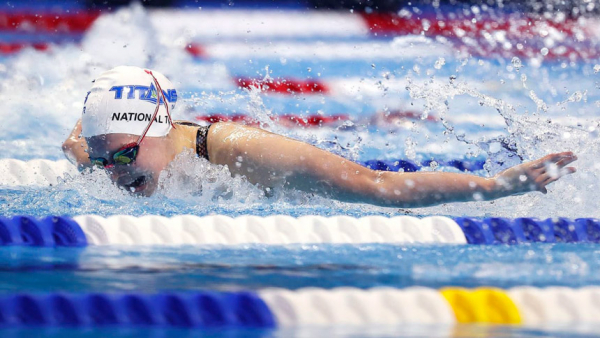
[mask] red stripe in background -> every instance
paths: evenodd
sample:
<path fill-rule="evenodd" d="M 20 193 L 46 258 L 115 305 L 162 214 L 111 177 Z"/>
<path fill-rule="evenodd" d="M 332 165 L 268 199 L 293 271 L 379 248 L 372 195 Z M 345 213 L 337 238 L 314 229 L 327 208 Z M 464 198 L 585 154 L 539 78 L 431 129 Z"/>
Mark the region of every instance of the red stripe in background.
<path fill-rule="evenodd" d="M 30 47 L 36 50 L 41 51 L 47 51 L 49 48 L 49 44 L 43 43 L 36 43 L 32 44 L 28 43 L 4 43 L 0 42 L 0 54 L 8 55 L 20 52 L 22 49 Z"/>
<path fill-rule="evenodd" d="M 329 90 L 325 84 L 320 81 L 310 80 L 286 79 L 274 79 L 264 80 L 248 78 L 237 78 L 235 83 L 240 87 L 245 89 L 258 88 L 264 91 L 285 94 L 294 94 L 298 93 L 305 94 L 325 94 L 329 92 Z"/>
<path fill-rule="evenodd" d="M 52 33 L 56 32 L 65 33 L 83 33 L 89 28 L 100 14 L 99 12 L 58 13 L 31 14 L 26 13 L 0 12 L 0 30 L 6 30 L 33 33 L 37 32 Z"/>
<path fill-rule="evenodd" d="M 462 37 L 463 35 L 474 37 L 473 34 L 479 36 L 483 32 L 503 31 L 511 35 L 515 35 L 524 39 L 536 37 L 544 37 L 548 35 L 548 29 L 552 28 L 562 33 L 572 36 L 577 32 L 585 33 L 584 29 L 576 20 L 568 19 L 562 22 L 556 22 L 548 20 L 537 20 L 507 16 L 498 20 L 488 19 L 480 19 L 473 22 L 471 18 L 459 19 L 448 19 L 440 20 L 425 18 L 405 18 L 393 13 L 364 13 L 362 16 L 372 33 L 395 35 L 413 34 L 438 35 L 450 37 Z"/>
<path fill-rule="evenodd" d="M 201 45 L 197 43 L 190 43 L 185 47 L 186 51 L 194 57 L 199 58 L 207 58 L 206 52 L 202 45 Z"/>
<path fill-rule="evenodd" d="M 286 115 L 272 116 L 271 120 L 287 127 L 312 127 L 333 125 L 337 125 L 344 121 L 349 120 L 349 116 L 345 115 L 337 115 L 327 116 L 317 115 L 301 116 L 288 114 Z M 240 114 L 234 115 L 212 114 L 207 115 L 201 115 L 196 117 L 196 120 L 210 123 L 223 122 L 237 122 L 249 125 L 260 125 L 259 121 L 249 116 Z"/>
<path fill-rule="evenodd" d="M 541 57 L 547 60 L 567 59 L 571 60 L 584 59 L 592 59 L 600 57 L 600 53 L 597 49 L 584 42 L 577 42 L 578 37 L 590 38 L 593 34 L 589 34 L 589 28 L 580 25 L 577 20 L 569 19 L 562 22 L 555 22 L 547 20 L 537 20 L 507 16 L 499 20 L 483 19 L 473 21 L 469 19 L 448 19 L 442 20 L 410 18 L 403 18 L 396 14 L 386 13 L 372 13 L 362 15 L 372 34 L 383 35 L 402 35 L 409 34 L 455 38 L 468 37 L 478 42 L 474 45 L 468 45 L 456 40 L 450 40 L 458 50 L 471 55 L 483 57 L 501 57 L 510 58 L 515 56 L 529 58 Z M 546 55 L 542 55 L 543 39 L 551 35 L 555 45 L 547 50 Z M 511 44 L 506 49 L 503 41 L 498 41 L 492 34 L 499 32 L 505 33 L 503 39 Z M 520 42 L 521 46 L 516 46 Z"/>
<path fill-rule="evenodd" d="M 350 121 L 349 115 L 344 114 L 340 114 L 325 116 L 316 114 L 305 116 L 286 114 L 287 115 L 270 116 L 271 120 L 279 124 L 289 128 L 298 127 L 335 127 L 339 126 L 346 121 Z M 421 113 L 409 111 L 389 111 L 387 112 L 379 112 L 370 117 L 366 118 L 362 124 L 375 125 L 382 127 L 394 127 L 406 121 L 439 122 L 438 118 L 430 115 L 423 119 Z M 226 122 L 235 122 L 257 126 L 260 124 L 256 119 L 244 114 L 229 115 L 219 114 L 210 114 L 206 115 L 198 115 L 195 120 L 209 123 Z M 354 121 L 355 124 L 360 121 Z"/>

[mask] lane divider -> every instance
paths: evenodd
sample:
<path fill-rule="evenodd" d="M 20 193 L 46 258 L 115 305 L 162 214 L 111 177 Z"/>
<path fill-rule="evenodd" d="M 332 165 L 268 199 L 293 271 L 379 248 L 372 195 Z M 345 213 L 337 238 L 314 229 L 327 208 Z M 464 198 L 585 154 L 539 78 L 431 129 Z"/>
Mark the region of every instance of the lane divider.
<path fill-rule="evenodd" d="M 307 326 L 431 324 L 438 325 L 471 324 L 492 324 L 535 327 L 542 325 L 571 324 L 600 324 L 600 287 L 594 286 L 575 289 L 560 287 L 537 288 L 531 287 L 517 287 L 506 290 L 488 287 L 469 289 L 452 287 L 439 290 L 421 287 L 411 287 L 403 289 L 385 288 L 360 289 L 348 287 L 341 287 L 332 289 L 308 288 L 293 290 L 269 288 L 253 292 L 216 292 L 212 291 L 190 292 L 161 292 L 152 294 L 134 293 L 61 293 L 0 295 L 0 327 L 184 327 L 200 329 L 233 328 L 266 328 Z"/>
<path fill-rule="evenodd" d="M 89 245 L 145 245 L 218 244 L 229 245 L 254 243 L 275 245 L 305 243 L 451 243 L 465 244 L 467 240 L 457 224 L 449 218 L 436 216 L 420 219 L 407 216 L 402 216 L 390 218 L 375 216 L 364 217 L 359 219 L 346 216 L 323 217 L 319 216 L 307 216 L 296 218 L 281 215 L 265 217 L 251 216 L 242 216 L 235 218 L 220 215 L 200 217 L 188 215 L 169 218 L 158 216 L 145 216 L 138 218 L 130 216 L 114 216 L 107 218 L 91 215 L 86 215 L 73 218 L 81 227 Z"/>
<path fill-rule="evenodd" d="M 300 13 L 296 11 L 273 12 L 267 17 L 259 11 L 245 10 L 229 11 L 207 10 L 193 12 L 175 9 L 148 10 L 151 21 L 158 24 L 167 21 L 172 23 L 169 31 L 182 31 L 193 27 L 199 37 L 211 37 L 219 31 L 219 36 L 236 37 L 248 39 L 249 35 L 248 27 L 255 27 L 252 36 L 283 36 L 294 38 L 327 34 L 342 37 L 366 37 L 370 35 L 424 35 L 454 37 L 475 37 L 486 33 L 505 32 L 504 38 L 519 37 L 530 39 L 551 37 L 559 41 L 575 38 L 591 39 L 598 36 L 593 28 L 597 23 L 597 19 L 589 18 L 582 20 L 568 18 L 562 21 L 542 19 L 533 19 L 521 16 L 509 15 L 492 18 L 481 17 L 477 18 L 466 17 L 462 18 L 440 20 L 433 17 L 421 16 L 403 17 L 395 13 L 363 13 L 359 15 L 340 12 L 325 13 L 317 11 Z M 87 31 L 101 13 L 97 11 L 55 12 L 50 11 L 39 13 L 5 11 L 0 13 L 0 30 L 10 31 L 59 33 L 64 32 L 79 33 Z"/>
<path fill-rule="evenodd" d="M 38 51 L 46 51 L 50 48 L 49 44 L 45 43 L 10 43 L 0 42 L 0 54 L 4 55 L 8 55 L 17 53 L 21 51 L 26 48 L 32 48 Z"/>
<path fill-rule="evenodd" d="M 58 13 L 54 12 L 31 13 L 27 12 L 14 12 L 0 12 L 0 31 L 10 31 L 26 33 L 49 33 L 53 34 L 70 33 L 82 33 L 88 30 L 96 19 L 100 14 L 100 12 L 92 11 L 77 11 L 73 13 L 67 12 Z"/>
<path fill-rule="evenodd" d="M 38 159 L 27 161 L 23 161 L 11 159 L 0 159 L 0 186 L 50 186 L 55 185 L 62 179 L 70 175 L 71 176 L 77 175 L 78 172 L 75 166 L 67 160 L 51 161 L 50 160 Z"/>
<path fill-rule="evenodd" d="M 42 219 L 26 216 L 17 216 L 10 218 L 0 217 L 0 246 L 25 246 L 48 247 L 76 247 L 87 246 L 88 242 L 86 236 L 77 222 L 70 218 L 49 216 Z"/>
<path fill-rule="evenodd" d="M 61 179 L 78 174 L 76 167 L 66 160 L 53 161 L 38 159 L 28 161 L 24 161 L 12 159 L 0 159 L 0 186 L 49 186 L 56 185 Z M 462 171 L 473 171 L 482 170 L 485 163 L 483 160 L 446 160 L 442 159 L 426 160 L 419 164 L 415 162 L 401 159 L 396 160 L 370 160 L 358 163 L 373 170 L 414 172 L 424 168 L 429 167 L 435 163 L 435 167 L 452 167 Z"/>
<path fill-rule="evenodd" d="M 358 15 L 338 12 L 326 13 L 316 11 L 301 13 L 294 11 L 271 13 L 267 18 L 259 11 L 204 11 L 167 10 L 148 10 L 149 19 L 167 36 L 179 36 L 182 31 L 195 32 L 195 41 L 189 41 L 185 48 L 193 57 L 218 59 L 241 58 L 303 58 L 332 59 L 414 58 L 416 53 L 421 56 L 425 51 L 416 49 L 428 46 L 406 48 L 387 43 L 358 41 L 353 43 L 334 42 L 335 48 L 323 47 L 323 45 L 288 41 L 280 45 L 265 45 L 260 39 L 277 37 L 291 40 L 310 37 L 348 38 L 365 40 L 372 36 L 422 36 L 447 38 L 451 45 L 433 47 L 438 51 L 444 49 L 446 54 L 455 50 L 478 57 L 518 57 L 568 61 L 597 59 L 600 55 L 594 44 L 600 36 L 597 32 L 598 20 L 594 18 L 572 19 L 557 21 L 506 15 L 493 18 L 473 18 L 439 19 L 425 16 L 402 17 L 394 13 L 363 13 Z M 42 13 L 12 12 L 0 12 L 0 31 L 6 34 L 14 34 L 22 43 L 7 45 L 0 49 L 0 53 L 11 54 L 27 46 L 26 41 L 37 40 L 36 50 L 47 50 L 49 46 L 34 35 L 41 33 L 65 37 L 64 42 L 72 40 L 74 34 L 84 34 L 99 16 L 101 12 L 89 11 L 80 11 L 72 13 L 58 13 L 50 11 Z M 271 85 L 270 90 L 277 91 L 319 92 L 312 83 Z M 232 38 L 234 42 L 218 41 L 224 37 Z M 173 23 L 168 27 L 163 26 L 163 22 Z M 259 42 L 246 41 L 255 37 Z M 241 44 L 235 40 L 245 40 Z"/>
<path fill-rule="evenodd" d="M 271 116 L 270 119 L 280 125 L 287 127 L 299 127 L 303 128 L 324 127 L 337 127 L 341 126 L 351 129 L 353 125 L 359 124 L 364 125 L 374 125 L 384 127 L 396 126 L 408 122 L 426 122 L 435 123 L 441 121 L 437 117 L 432 115 L 424 116 L 417 112 L 409 111 L 389 111 L 385 112 L 378 112 L 365 119 L 353 119 L 347 114 L 322 115 L 318 114 L 303 115 L 287 114 Z M 198 121 L 209 123 L 224 122 L 237 122 L 255 126 L 260 124 L 258 120 L 246 114 L 236 114 L 230 115 L 214 113 L 216 114 L 199 115 L 194 118 Z M 351 125 L 343 123 L 350 120 Z"/>
<path fill-rule="evenodd" d="M 0 217 L 0 246 L 51 246 L 122 245 L 227 245 L 250 244 L 284 245 L 288 244 L 327 243 L 333 244 L 394 243 L 402 244 L 415 243 L 466 244 L 516 244 L 540 242 L 547 243 L 600 243 L 600 220 L 589 218 L 571 219 L 559 218 L 540 220 L 533 218 L 521 218 L 511 219 L 489 218 L 480 220 L 469 218 L 451 218 L 439 216 L 420 218 L 408 216 L 385 217 L 381 216 L 367 216 L 360 218 L 345 216 L 324 217 L 320 216 L 305 216 L 297 218 L 281 215 L 264 217 L 254 216 L 241 216 L 236 218 L 220 215 L 202 216 L 182 215 L 169 218 L 151 215 L 139 217 L 119 215 L 106 218 L 95 215 L 83 215 L 72 218 L 51 216 L 41 219 L 28 216 Z"/>
<path fill-rule="evenodd" d="M 583 242 L 600 243 L 600 220 L 592 218 L 580 218 L 576 219 L 560 218 L 550 218 L 542 220 L 534 218 L 518 218 L 514 219 L 502 218 L 487 218 L 481 219 L 475 218 L 462 217 L 454 219 L 464 232 L 468 243 L 475 244 L 514 244 L 538 242 L 549 243 L 568 243 Z"/>
<path fill-rule="evenodd" d="M 561 21 L 527 18 L 529 17 L 506 14 L 502 16 L 491 18 L 483 16 L 477 18 L 464 16 L 453 19 L 438 19 L 434 17 L 418 16 L 407 18 L 395 13 L 374 12 L 370 13 L 361 13 L 371 33 L 381 35 L 389 34 L 393 35 L 422 34 L 434 36 L 456 37 L 461 38 L 465 36 L 470 37 L 498 32 L 506 32 L 505 38 L 517 37 L 530 39 L 551 37 L 560 40 L 577 37 L 577 34 L 585 34 L 586 38 L 597 37 L 597 33 L 587 27 L 586 23 L 592 26 L 597 23 L 596 19 L 583 20 L 568 18 Z"/>
<path fill-rule="evenodd" d="M 514 303 L 508 295 L 503 290 L 492 288 L 480 288 L 473 290 L 452 287 L 442 289 L 441 293 L 451 306 L 459 323 L 479 323 L 502 324 L 521 324 L 521 317 L 519 311 Z"/>
<path fill-rule="evenodd" d="M 308 94 L 327 94 L 329 90 L 323 82 L 318 80 L 303 80 L 290 78 L 288 79 L 271 79 L 265 80 L 249 78 L 237 78 L 233 80 L 242 88 L 248 89 L 253 88 L 261 89 L 264 92 L 271 92 L 287 94 L 293 94 L 297 93 Z"/>
<path fill-rule="evenodd" d="M 517 287 L 506 290 L 490 287 L 468 289 L 453 287 L 443 288 L 439 290 L 421 287 L 412 287 L 403 289 L 385 288 L 360 289 L 344 287 L 327 290 L 315 288 L 306 288 L 293 291 L 281 289 L 267 289 L 258 292 L 272 311 L 278 326 L 320 325 L 427 324 L 471 324 L 471 323 L 530 326 L 555 324 L 600 323 L 600 287 L 592 286 L 578 289 L 559 287 L 538 288 L 532 287 Z"/>
<path fill-rule="evenodd" d="M 91 293 L 87 294 L 68 294 L 64 293 L 0 295 L 0 327 L 12 326 L 21 327 L 57 326 L 62 327 L 91 327 L 101 326 L 142 327 L 146 326 L 159 327 L 191 327 L 203 329 L 222 328 L 270 328 L 275 326 L 273 315 L 262 299 L 252 292 L 197 292 L 193 293 L 175 293 L 141 294 L 134 293 L 114 294 Z"/>

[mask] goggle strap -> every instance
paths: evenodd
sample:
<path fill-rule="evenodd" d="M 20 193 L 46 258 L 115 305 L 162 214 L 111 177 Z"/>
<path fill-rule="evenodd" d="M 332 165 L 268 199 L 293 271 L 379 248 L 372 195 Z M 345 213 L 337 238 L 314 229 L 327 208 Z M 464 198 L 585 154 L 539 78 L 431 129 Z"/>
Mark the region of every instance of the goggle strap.
<path fill-rule="evenodd" d="M 154 76 L 152 72 L 148 70 L 144 71 L 151 76 L 156 86 L 157 94 L 157 102 L 154 114 L 152 116 L 150 123 L 146 127 L 144 131 L 138 139 L 137 144 L 139 145 L 147 133 L 153 122 L 156 117 L 160 107 L 160 100 L 162 96 L 165 107 L 167 111 L 168 117 L 172 127 L 175 128 L 174 124 L 173 124 L 169 109 L 166 98 L 158 81 Z"/>
<path fill-rule="evenodd" d="M 159 100 L 157 100 L 157 104 L 155 108 L 155 110 L 153 114 L 150 122 L 146 127 L 142 134 L 140 136 L 137 141 L 138 146 L 139 145 L 147 133 L 153 122 L 156 117 L 160 107 Z"/>
<path fill-rule="evenodd" d="M 161 86 L 160 85 L 158 81 L 154 76 L 151 71 L 147 71 L 152 77 L 157 87 L 157 98 L 159 103 L 160 101 L 160 97 L 162 96 L 164 106 L 165 106 L 168 115 L 169 121 L 174 129 L 176 129 L 172 119 L 166 97 L 165 96 Z"/>

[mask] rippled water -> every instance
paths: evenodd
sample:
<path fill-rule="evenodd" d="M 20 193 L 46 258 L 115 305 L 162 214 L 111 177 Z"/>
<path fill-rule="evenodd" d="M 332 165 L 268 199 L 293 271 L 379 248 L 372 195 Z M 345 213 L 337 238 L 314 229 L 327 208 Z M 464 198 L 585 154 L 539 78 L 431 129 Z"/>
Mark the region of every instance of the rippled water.
<path fill-rule="evenodd" d="M 597 193 L 599 148 L 597 107 L 599 103 L 595 65 L 592 61 L 539 63 L 538 59 L 466 58 L 460 54 L 454 55 L 446 44 L 429 38 L 405 36 L 377 43 L 393 50 L 415 50 L 393 61 L 376 53 L 368 59 L 298 59 L 284 62 L 277 54 L 246 60 L 227 58 L 212 60 L 195 60 L 183 50 L 174 47 L 168 38 L 151 29 L 149 13 L 140 7 L 134 6 L 100 18 L 83 39 L 80 47 L 73 45 L 56 46 L 51 54 L 29 50 L 3 61 L 1 69 L 3 106 L 0 143 L 5 147 L 1 157 L 22 159 L 41 158 L 62 159 L 60 145 L 79 116 L 87 87 L 97 74 L 118 64 L 133 64 L 159 69 L 171 78 L 182 94 L 175 116 L 182 119 L 192 119 L 203 113 L 246 113 L 260 121 L 270 121 L 269 116 L 291 113 L 351 114 L 351 128 L 289 129 L 271 123 L 265 127 L 279 133 L 304 140 L 356 160 L 405 158 L 419 161 L 430 157 L 445 158 L 486 157 L 490 159 L 487 170 L 477 174 L 490 175 L 502 168 L 496 164 L 511 155 L 499 144 L 508 143 L 521 158 L 532 159 L 554 151 L 572 150 L 578 154 L 578 173 L 553 185 L 546 196 L 537 193 L 491 202 L 452 204 L 411 211 L 417 214 L 532 216 L 598 217 L 600 211 Z M 269 214 L 273 213 L 304 214 L 304 210 L 319 214 L 359 214 L 363 206 L 316 200 L 301 194 L 287 194 L 271 199 L 264 198 L 252 187 L 240 181 L 231 182 L 226 172 L 215 175 L 226 191 L 233 192 L 233 197 L 223 201 L 213 190 L 201 196 L 189 189 L 184 180 L 170 180 L 161 195 L 148 199 L 137 199 L 118 193 L 103 176 L 69 179 L 57 187 L 47 188 L 1 189 L 0 210 L 3 214 L 27 213 L 36 215 L 93 213 L 106 214 L 186 213 L 203 214 L 218 212 Z M 231 80 L 235 76 L 316 78 L 325 81 L 358 81 L 345 91 L 324 95 L 285 96 L 239 90 Z M 409 122 L 398 125 L 379 125 L 371 119 L 375 111 L 407 109 L 442 118 L 444 123 Z M 197 172 L 200 177 L 219 170 L 197 163 L 178 164 L 180 170 Z M 372 213 L 395 214 L 398 210 L 372 207 Z M 246 41 L 258 45 L 268 43 L 261 39 Z M 360 42 L 341 39 L 341 43 L 352 45 Z M 567 204 L 562 197 L 571 196 Z"/>
<path fill-rule="evenodd" d="M 520 285 L 530 285 L 540 287 L 556 285 L 575 287 L 598 284 L 600 280 L 600 248 L 593 244 L 540 244 L 505 246 L 452 245 L 328 245 L 309 245 L 271 246 L 267 245 L 146 247 L 92 247 L 81 249 L 0 248 L 0 270 L 5 278 L 0 279 L 0 291 L 116 291 L 136 290 L 143 291 L 216 289 L 221 290 L 259 289 L 266 287 L 280 287 L 293 289 L 311 286 L 329 288 L 343 286 L 366 288 L 378 286 L 405 287 L 418 285 L 436 288 L 447 286 L 477 287 L 483 285 L 507 288 Z"/>

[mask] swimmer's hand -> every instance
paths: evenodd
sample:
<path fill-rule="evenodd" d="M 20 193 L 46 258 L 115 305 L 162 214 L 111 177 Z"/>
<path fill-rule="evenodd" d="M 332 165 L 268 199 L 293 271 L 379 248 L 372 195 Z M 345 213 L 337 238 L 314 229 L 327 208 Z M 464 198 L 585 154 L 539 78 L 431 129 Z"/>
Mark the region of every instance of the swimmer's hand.
<path fill-rule="evenodd" d="M 500 173 L 494 177 L 496 191 L 500 194 L 506 196 L 525 193 L 532 191 L 539 191 L 545 194 L 547 193 L 546 186 L 564 176 L 576 172 L 576 168 L 566 166 L 578 159 L 571 151 L 551 154 L 539 159 L 518 165 L 508 169 Z"/>
<path fill-rule="evenodd" d="M 79 119 L 76 124 L 74 128 L 68 138 L 63 142 L 62 149 L 66 157 L 72 164 L 76 165 L 79 171 L 83 170 L 91 165 L 87 152 L 87 144 L 85 140 L 81 135 L 81 119 Z"/>

